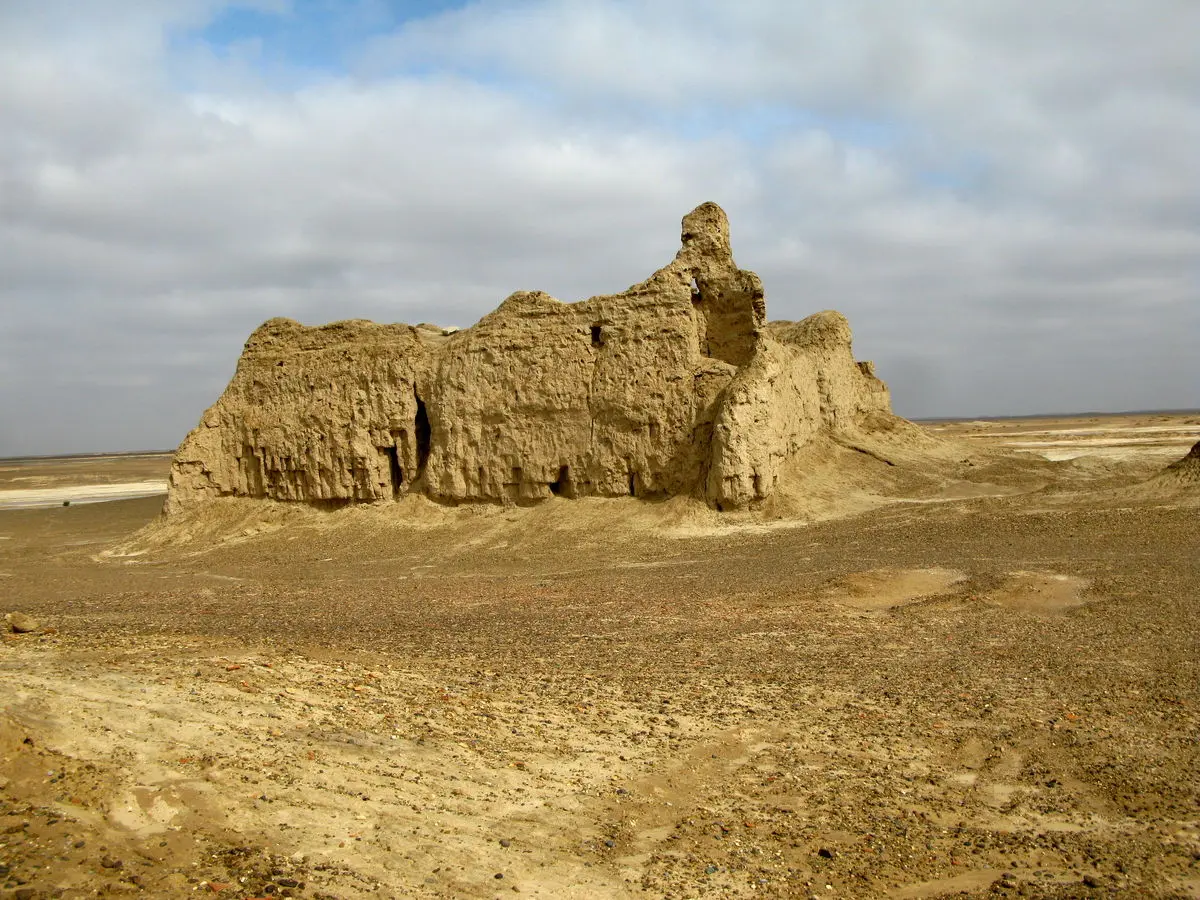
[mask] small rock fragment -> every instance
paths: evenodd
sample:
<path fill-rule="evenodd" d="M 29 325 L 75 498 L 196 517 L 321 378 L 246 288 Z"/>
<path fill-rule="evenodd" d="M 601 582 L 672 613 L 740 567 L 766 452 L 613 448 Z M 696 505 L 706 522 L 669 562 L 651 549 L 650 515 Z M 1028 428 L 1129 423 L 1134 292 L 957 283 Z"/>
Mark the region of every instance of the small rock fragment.
<path fill-rule="evenodd" d="M 24 613 L 18 612 L 11 612 L 4 615 L 4 620 L 11 632 L 20 634 L 33 632 L 38 629 L 39 624 L 36 620 Z"/>

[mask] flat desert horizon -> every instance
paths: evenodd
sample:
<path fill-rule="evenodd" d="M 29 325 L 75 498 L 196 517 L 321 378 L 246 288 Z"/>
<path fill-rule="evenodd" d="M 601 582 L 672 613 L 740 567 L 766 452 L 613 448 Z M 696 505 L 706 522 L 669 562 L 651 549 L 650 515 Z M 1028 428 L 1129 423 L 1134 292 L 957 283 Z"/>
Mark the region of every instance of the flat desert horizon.
<path fill-rule="evenodd" d="M 927 432 L 963 447 L 960 469 L 934 477 L 861 457 L 809 462 L 809 493 L 786 513 L 719 514 L 695 502 L 556 498 L 535 506 L 441 506 L 423 498 L 325 511 L 265 501 L 231 500 L 173 524 L 159 518 L 170 453 L 0 461 L 0 611 L 30 617 L 0 643 L 0 886 L 8 897 L 603 897 L 1200 897 L 1200 641 L 1200 483 L 1166 469 L 1200 440 L 1200 411 L 925 422 Z"/>

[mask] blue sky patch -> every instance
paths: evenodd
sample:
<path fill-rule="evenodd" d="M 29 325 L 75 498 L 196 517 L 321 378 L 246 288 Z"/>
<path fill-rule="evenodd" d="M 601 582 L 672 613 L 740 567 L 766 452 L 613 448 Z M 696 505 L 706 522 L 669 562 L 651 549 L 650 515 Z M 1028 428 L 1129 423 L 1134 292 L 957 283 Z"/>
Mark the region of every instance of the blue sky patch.
<path fill-rule="evenodd" d="M 469 5 L 469 0 L 292 0 L 287 9 L 277 13 L 238 4 L 227 5 L 204 27 L 178 36 L 177 41 L 184 44 L 203 43 L 219 56 L 234 54 L 251 46 L 264 67 L 341 73 L 347 69 L 350 60 L 366 40 L 397 30 L 406 23 Z"/>

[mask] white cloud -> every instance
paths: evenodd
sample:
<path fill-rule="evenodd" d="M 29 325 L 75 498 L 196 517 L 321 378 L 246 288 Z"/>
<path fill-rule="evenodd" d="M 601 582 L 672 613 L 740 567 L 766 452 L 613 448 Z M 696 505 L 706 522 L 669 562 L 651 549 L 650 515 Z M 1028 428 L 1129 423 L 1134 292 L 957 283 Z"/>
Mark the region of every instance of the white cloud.
<path fill-rule="evenodd" d="M 105 5 L 5 4 L 0 17 L 0 423 L 0 454 L 173 445 L 222 387 L 247 331 L 272 314 L 313 322 L 352 317 L 470 324 L 515 289 L 542 288 L 566 299 L 622 289 L 671 258 L 680 215 L 707 198 L 729 210 L 739 262 L 764 276 L 772 316 L 794 318 L 831 306 L 849 314 L 864 356 L 875 356 L 903 412 L 925 414 L 1196 404 L 1193 346 L 1200 337 L 1200 211 L 1192 185 L 1200 184 L 1200 68 L 1187 36 L 1200 31 L 1200 8 L 1192 3 L 961 2 L 938 8 L 912 3 L 821 2 L 479 3 L 407 26 L 364 47 L 359 69 L 280 88 L 243 56 L 218 54 L 171 36 L 209 20 L 219 2 Z"/>

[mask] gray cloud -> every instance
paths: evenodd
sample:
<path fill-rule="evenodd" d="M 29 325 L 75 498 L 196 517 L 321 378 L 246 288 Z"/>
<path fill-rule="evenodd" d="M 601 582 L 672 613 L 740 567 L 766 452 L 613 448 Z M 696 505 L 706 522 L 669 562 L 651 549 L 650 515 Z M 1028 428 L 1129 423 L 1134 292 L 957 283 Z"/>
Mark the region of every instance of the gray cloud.
<path fill-rule="evenodd" d="M 626 288 L 675 253 L 679 216 L 707 198 L 729 210 L 739 262 L 763 275 L 773 318 L 838 307 L 852 319 L 860 355 L 875 358 L 904 414 L 929 415 L 1198 405 L 1200 382 L 1193 348 L 1200 340 L 1200 66 L 1189 37 L 1200 31 L 1200 8 L 1190 2 L 964 2 L 934 11 L 928 4 L 840 2 L 480 3 L 414 23 L 370 43 L 348 73 L 273 83 L 248 50 L 225 57 L 171 37 L 206 21 L 219 2 L 107 3 L 103 13 L 48 3 L 6 3 L 0 18 L 0 454 L 173 446 L 225 384 L 247 332 L 274 314 L 315 322 L 354 317 L 469 325 L 515 289 L 542 288 L 566 300 Z"/>

